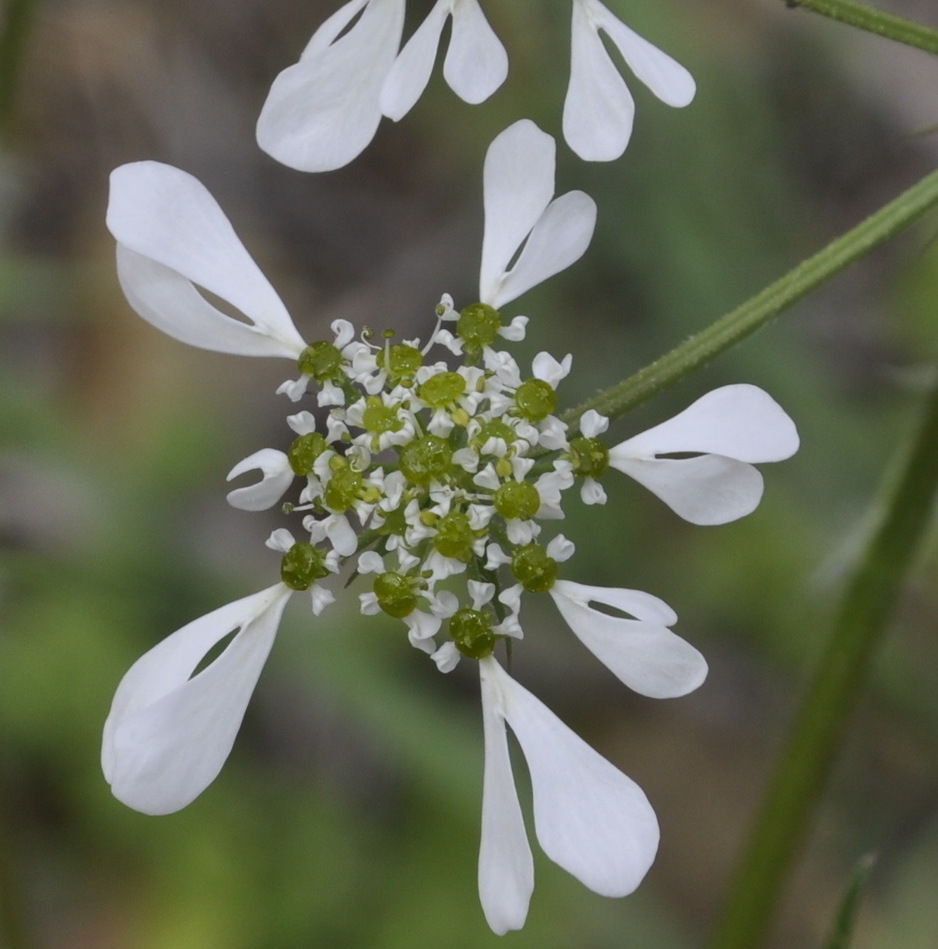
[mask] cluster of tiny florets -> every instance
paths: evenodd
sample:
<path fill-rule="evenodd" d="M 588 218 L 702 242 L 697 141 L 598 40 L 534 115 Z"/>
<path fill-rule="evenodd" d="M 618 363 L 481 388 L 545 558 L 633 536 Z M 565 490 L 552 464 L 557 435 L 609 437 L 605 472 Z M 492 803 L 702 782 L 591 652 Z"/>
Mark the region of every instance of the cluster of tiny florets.
<path fill-rule="evenodd" d="M 506 326 L 495 308 L 478 302 L 457 312 L 447 294 L 437 307 L 437 325 L 428 343 L 365 331 L 357 338 L 351 324 L 341 319 L 333 324 L 334 339 L 310 343 L 298 358 L 300 376 L 279 389 L 297 402 L 310 388 L 328 414 L 322 426 L 308 410 L 287 418 L 296 436 L 287 453 L 287 490 L 294 477 L 304 482 L 296 501 L 283 504 L 285 513 L 300 513 L 308 540 L 297 541 L 285 528 L 274 532 L 267 544 L 283 553 L 280 578 L 293 590 L 311 590 L 316 614 L 335 599 L 322 582 L 353 558 L 355 572 L 368 580 L 372 589 L 359 595 L 363 614 L 384 613 L 405 622 L 411 644 L 430 654 L 442 671 L 449 671 L 463 654 L 478 659 L 491 654 L 499 637 L 520 637 L 520 591 L 548 592 L 557 578 L 557 564 L 573 554 L 573 545 L 561 535 L 542 545 L 542 520 L 562 518 L 561 496 L 581 474 L 592 479 L 607 467 L 606 448 L 595 438 L 567 439 L 567 427 L 556 415 L 556 384 L 570 372 L 571 356 L 559 362 L 545 352 L 534 358 L 530 375 L 525 375 L 513 357 L 496 347 L 501 340 L 522 340 L 527 319 L 518 316 Z M 433 348 L 446 350 L 450 361 L 430 359 Z M 445 621 L 448 638 L 439 646 L 436 639 Z M 465 577 L 462 587 L 450 578 Z"/>

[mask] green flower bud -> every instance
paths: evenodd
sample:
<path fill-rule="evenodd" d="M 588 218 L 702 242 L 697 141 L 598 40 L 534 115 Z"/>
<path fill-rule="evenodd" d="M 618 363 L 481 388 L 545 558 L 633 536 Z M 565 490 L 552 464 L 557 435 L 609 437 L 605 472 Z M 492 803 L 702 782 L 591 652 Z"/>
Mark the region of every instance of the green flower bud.
<path fill-rule="evenodd" d="M 473 555 L 473 545 L 477 536 L 470 526 L 468 515 L 460 511 L 451 511 L 437 521 L 437 533 L 433 540 L 434 546 L 439 553 L 446 557 L 457 559 L 465 563 L 469 562 Z"/>
<path fill-rule="evenodd" d="M 404 424 L 399 417 L 397 406 L 386 406 L 379 396 L 369 396 L 366 400 L 366 406 L 362 415 L 362 425 L 365 430 L 377 434 L 400 431 Z"/>
<path fill-rule="evenodd" d="M 508 481 L 500 486 L 494 493 L 494 507 L 505 519 L 518 518 L 524 520 L 533 519 L 539 509 L 541 504 L 540 496 L 535 486 L 527 482 Z"/>
<path fill-rule="evenodd" d="M 361 473 L 352 469 L 343 458 L 333 458 L 330 462 L 338 462 L 333 468 L 331 476 L 324 489 L 324 502 L 327 508 L 337 513 L 345 513 L 361 496 L 364 478 Z"/>
<path fill-rule="evenodd" d="M 431 435 L 426 435 L 403 446 L 399 451 L 400 469 L 408 480 L 415 485 L 427 485 L 433 480 L 443 480 L 450 471 L 453 451 L 448 441 L 442 437 Z"/>
<path fill-rule="evenodd" d="M 609 455 L 608 448 L 599 439 L 580 436 L 570 441 L 569 454 L 575 474 L 586 477 L 598 477 L 605 473 L 609 466 Z"/>
<path fill-rule="evenodd" d="M 443 372 L 431 377 L 419 387 L 418 394 L 421 399 L 433 408 L 438 408 L 453 404 L 464 392 L 466 388 L 466 379 L 457 372 Z"/>
<path fill-rule="evenodd" d="M 387 614 L 396 618 L 402 618 L 408 616 L 417 607 L 417 597 L 414 579 L 395 572 L 386 572 L 377 576 L 374 581 L 373 589 L 381 609 Z"/>
<path fill-rule="evenodd" d="M 546 381 L 534 378 L 526 381 L 519 386 L 515 394 L 515 401 L 518 412 L 524 418 L 532 423 L 540 422 L 555 411 L 557 403 L 555 390 Z"/>
<path fill-rule="evenodd" d="M 483 347 L 491 345 L 495 340 L 502 325 L 499 312 L 487 304 L 475 303 L 462 310 L 456 324 L 456 333 L 463 343 L 463 350 L 469 358 L 476 358 L 482 351 Z"/>
<path fill-rule="evenodd" d="M 317 432 L 311 432 L 299 436 L 294 440 L 287 453 L 290 465 L 295 474 L 299 476 L 309 475 L 313 469 L 314 462 L 328 447 L 325 437 Z"/>
<path fill-rule="evenodd" d="M 339 382 L 344 381 L 344 376 L 342 372 L 343 357 L 340 351 L 331 341 L 319 341 L 309 345 L 303 350 L 298 359 L 298 366 L 301 373 L 313 377 L 317 382 L 322 383 L 326 381 Z"/>
<path fill-rule="evenodd" d="M 540 544 L 532 543 L 515 550 L 512 556 L 511 569 L 515 577 L 527 591 L 535 593 L 546 592 L 552 588 L 557 577 L 558 565 L 556 561 L 547 555 L 546 551 Z"/>
<path fill-rule="evenodd" d="M 377 355 L 377 365 L 388 372 L 389 381 L 393 385 L 411 382 L 414 375 L 423 362 L 423 357 L 420 351 L 414 347 L 407 344 L 395 344 L 384 350 Z"/>
<path fill-rule="evenodd" d="M 325 565 L 326 553 L 320 549 L 307 542 L 298 542 L 292 546 L 282 559 L 281 564 L 281 578 L 285 585 L 294 590 L 301 591 L 307 590 L 315 581 L 327 577 L 330 572 Z"/>
<path fill-rule="evenodd" d="M 449 622 L 449 632 L 455 644 L 461 653 L 468 657 L 478 659 L 483 658 L 493 653 L 496 637 L 491 628 L 492 624 L 489 614 L 469 608 L 463 608 L 455 613 Z"/>

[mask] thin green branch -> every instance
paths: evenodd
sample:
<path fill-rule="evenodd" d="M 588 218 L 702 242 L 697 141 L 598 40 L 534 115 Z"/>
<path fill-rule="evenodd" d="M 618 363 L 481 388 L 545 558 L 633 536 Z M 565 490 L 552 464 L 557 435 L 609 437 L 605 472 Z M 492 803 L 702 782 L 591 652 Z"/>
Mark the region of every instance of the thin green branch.
<path fill-rule="evenodd" d="M 858 28 L 938 55 L 938 31 L 909 20 L 881 11 L 855 0 L 783 0 L 790 8 L 801 7 Z"/>
<path fill-rule="evenodd" d="M 938 389 L 936 382 L 915 437 L 904 445 L 900 463 L 890 471 L 877 506 L 871 536 L 845 591 L 831 634 L 803 699 L 769 787 L 720 925 L 711 944 L 712 949 L 756 949 L 763 941 L 840 742 L 845 725 L 866 682 L 875 651 L 888 628 L 890 616 L 923 537 L 929 527 L 938 484 Z"/>
<path fill-rule="evenodd" d="M 938 171 L 934 171 L 857 226 L 744 303 L 654 362 L 623 381 L 608 388 L 563 414 L 563 420 L 574 427 L 584 412 L 591 409 L 612 418 L 620 417 L 658 392 L 674 384 L 757 330 L 828 280 L 909 226 L 938 204 Z"/>

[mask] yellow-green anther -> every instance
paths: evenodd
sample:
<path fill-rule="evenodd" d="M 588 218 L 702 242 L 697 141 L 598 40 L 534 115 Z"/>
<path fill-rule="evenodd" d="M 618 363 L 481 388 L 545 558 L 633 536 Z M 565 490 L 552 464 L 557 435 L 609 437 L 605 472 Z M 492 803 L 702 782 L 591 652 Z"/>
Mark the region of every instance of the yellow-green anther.
<path fill-rule="evenodd" d="M 474 357 L 478 356 L 484 347 L 492 344 L 495 340 L 502 325 L 499 312 L 489 305 L 481 303 L 476 303 L 466 307 L 461 311 L 456 325 L 457 335 L 463 343 L 463 349 L 467 356 Z"/>
<path fill-rule="evenodd" d="M 510 481 L 501 485 L 495 492 L 493 501 L 496 510 L 506 519 L 516 518 L 527 520 L 535 516 L 541 505 L 541 499 L 535 486 L 527 482 Z"/>
<path fill-rule="evenodd" d="M 304 476 L 310 474 L 313 469 L 314 462 L 328 447 L 325 437 L 317 432 L 311 432 L 299 436 L 294 440 L 287 453 L 288 460 L 292 469 L 297 476 Z"/>
<path fill-rule="evenodd" d="M 468 515 L 460 511 L 451 511 L 440 519 L 437 524 L 437 532 L 433 542 L 437 551 L 444 556 L 456 559 L 466 563 L 473 557 L 473 545 L 477 536 L 471 527 Z"/>
<path fill-rule="evenodd" d="M 347 463 L 335 468 L 325 488 L 323 497 L 325 505 L 335 513 L 344 513 L 361 497 L 363 482 L 363 477 L 361 473 L 354 470 Z"/>
<path fill-rule="evenodd" d="M 344 377 L 341 369 L 343 362 L 342 352 L 330 341 L 318 341 L 307 346 L 300 355 L 298 359 L 298 366 L 301 373 L 313 377 L 316 381 L 321 383 L 327 381 L 337 382 L 342 381 Z"/>
<path fill-rule="evenodd" d="M 515 394 L 515 401 L 518 412 L 522 417 L 531 422 L 540 422 L 555 411 L 557 403 L 555 390 L 546 381 L 534 378 L 526 381 L 519 386 Z"/>
<path fill-rule="evenodd" d="M 395 572 L 386 572 L 377 576 L 374 581 L 373 589 L 381 610 L 392 617 L 401 618 L 408 616 L 417 606 L 416 584 L 414 579 Z"/>
<path fill-rule="evenodd" d="M 294 590 L 299 591 L 307 590 L 315 581 L 327 577 L 330 572 L 325 565 L 325 552 L 307 542 L 298 542 L 287 551 L 281 562 L 281 578 L 285 585 Z"/>
<path fill-rule="evenodd" d="M 491 617 L 487 614 L 467 607 L 456 612 L 449 622 L 449 632 L 455 644 L 461 653 L 470 658 L 481 659 L 493 653 L 496 637 L 491 628 Z"/>
<path fill-rule="evenodd" d="M 431 407 L 438 408 L 453 404 L 466 390 L 466 379 L 457 372 L 443 372 L 431 377 L 421 385 L 418 391 L 419 397 Z"/>
<path fill-rule="evenodd" d="M 431 435 L 426 435 L 407 444 L 400 449 L 400 470 L 411 483 L 417 485 L 427 485 L 433 480 L 443 480 L 450 471 L 453 451 L 448 441 L 442 437 Z"/>
<path fill-rule="evenodd" d="M 557 562 L 547 555 L 545 548 L 536 543 L 531 543 L 515 550 L 512 556 L 511 569 L 515 577 L 527 591 L 535 593 L 546 592 L 552 588 L 556 580 L 558 568 Z"/>
<path fill-rule="evenodd" d="M 598 439 L 581 436 L 570 440 L 569 455 L 574 474 L 586 477 L 598 477 L 605 473 L 609 466 L 609 457 L 608 448 Z"/>

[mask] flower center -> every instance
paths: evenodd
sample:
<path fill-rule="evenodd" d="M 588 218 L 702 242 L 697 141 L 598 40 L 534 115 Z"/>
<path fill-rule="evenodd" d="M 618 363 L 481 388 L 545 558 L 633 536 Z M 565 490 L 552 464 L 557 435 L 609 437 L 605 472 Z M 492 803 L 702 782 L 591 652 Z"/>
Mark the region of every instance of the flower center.
<path fill-rule="evenodd" d="M 299 542 L 294 544 L 281 560 L 281 578 L 285 585 L 294 590 L 299 591 L 307 590 L 316 580 L 325 578 L 330 572 L 325 565 L 326 553 L 308 542 Z"/>
<path fill-rule="evenodd" d="M 373 589 L 381 609 L 387 614 L 396 618 L 402 618 L 408 616 L 417 606 L 416 583 L 414 579 L 395 572 L 385 572 L 375 578 Z"/>
<path fill-rule="evenodd" d="M 497 512 L 507 519 L 517 518 L 524 520 L 529 520 L 535 516 L 541 505 L 541 499 L 536 487 L 528 482 L 509 481 L 503 484 L 494 492 L 494 505 Z"/>
<path fill-rule="evenodd" d="M 450 469 L 453 451 L 446 439 L 433 435 L 426 435 L 403 446 L 400 451 L 400 470 L 412 484 L 425 486 L 433 480 L 442 481 Z"/>
<path fill-rule="evenodd" d="M 461 311 L 456 326 L 457 336 L 462 340 L 464 351 L 468 357 L 474 360 L 480 355 L 484 347 L 491 345 L 495 340 L 501 327 L 501 320 L 498 311 L 485 303 L 476 303 L 468 306 Z"/>
<path fill-rule="evenodd" d="M 328 445 L 324 436 L 317 432 L 311 432 L 300 436 L 295 439 L 288 450 L 287 454 L 290 465 L 295 474 L 299 476 L 309 475 L 312 471 L 315 460 L 327 449 Z"/>
<path fill-rule="evenodd" d="M 605 473 L 609 465 L 609 455 L 607 447 L 598 439 L 580 436 L 571 440 L 569 448 L 569 456 L 572 463 L 574 473 L 586 477 L 598 477 Z"/>
<path fill-rule="evenodd" d="M 463 608 L 456 612 L 449 621 L 450 635 L 460 652 L 468 657 L 478 659 L 484 658 L 493 652 L 496 638 L 491 628 L 491 619 L 487 613 L 468 608 Z"/>
<path fill-rule="evenodd" d="M 557 402 L 555 390 L 546 381 L 534 378 L 526 381 L 519 386 L 515 394 L 515 401 L 517 409 L 521 416 L 531 422 L 540 422 L 555 411 Z"/>
<path fill-rule="evenodd" d="M 300 355 L 298 359 L 298 366 L 301 373 L 310 376 L 320 383 L 327 381 L 337 382 L 345 379 L 342 371 L 343 359 L 341 351 L 330 341 L 318 341 L 307 346 Z"/>
<path fill-rule="evenodd" d="M 527 591 L 535 593 L 546 592 L 552 588 L 555 582 L 558 570 L 557 562 L 552 558 L 548 556 L 544 548 L 536 542 L 517 549 L 512 556 L 511 568 L 515 577 Z"/>

